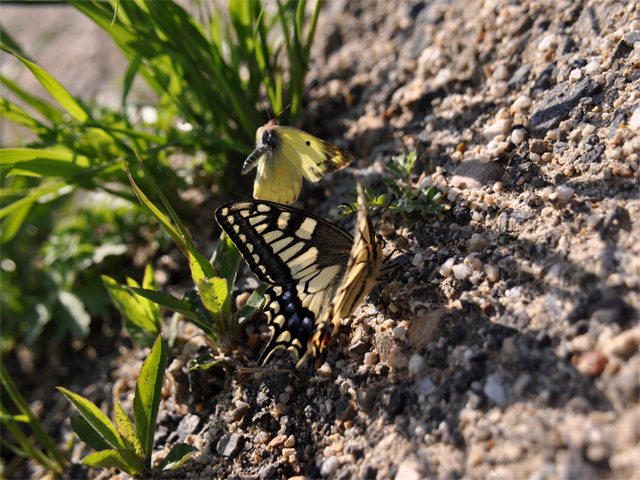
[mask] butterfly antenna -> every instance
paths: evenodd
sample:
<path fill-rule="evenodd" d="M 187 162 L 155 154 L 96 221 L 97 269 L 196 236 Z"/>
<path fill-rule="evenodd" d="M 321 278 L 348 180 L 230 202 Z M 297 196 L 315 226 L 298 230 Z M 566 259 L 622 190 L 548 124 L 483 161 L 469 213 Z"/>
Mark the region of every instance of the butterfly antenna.
<path fill-rule="evenodd" d="M 288 105 L 275 116 L 273 120 L 277 119 L 281 114 L 291 107 L 294 103 L 295 102 L 292 102 Z"/>
<path fill-rule="evenodd" d="M 353 207 L 350 203 L 346 203 L 346 202 L 339 205 L 340 206 L 345 206 L 350 208 L 351 210 L 351 214 L 355 214 L 356 213 Z"/>

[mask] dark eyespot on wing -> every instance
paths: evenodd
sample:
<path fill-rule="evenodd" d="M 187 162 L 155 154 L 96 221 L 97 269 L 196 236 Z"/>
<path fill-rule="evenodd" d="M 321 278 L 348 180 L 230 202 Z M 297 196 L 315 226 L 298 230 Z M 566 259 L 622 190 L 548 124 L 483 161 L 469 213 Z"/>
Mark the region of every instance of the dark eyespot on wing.
<path fill-rule="evenodd" d="M 311 142 L 310 141 L 306 141 L 306 145 L 309 146 L 311 145 Z"/>

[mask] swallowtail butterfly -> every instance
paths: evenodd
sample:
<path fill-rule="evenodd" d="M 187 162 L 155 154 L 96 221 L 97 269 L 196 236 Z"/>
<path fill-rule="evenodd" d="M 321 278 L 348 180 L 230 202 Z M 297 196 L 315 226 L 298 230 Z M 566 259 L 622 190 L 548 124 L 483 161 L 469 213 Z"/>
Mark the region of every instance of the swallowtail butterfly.
<path fill-rule="evenodd" d="M 376 236 L 367 209 L 361 185 L 358 180 L 358 206 L 355 238 L 334 224 L 299 209 L 271 202 L 252 199 L 233 200 L 219 207 L 215 215 L 219 224 L 236 245 L 245 260 L 258 279 L 270 285 L 265 294 L 264 309 L 272 335 L 259 360 L 261 364 L 265 363 L 276 349 L 283 348 L 293 350 L 302 362 L 306 354 L 319 355 L 332 334 L 337 331 L 340 320 L 349 316 L 380 279 L 382 267 L 382 240 Z"/>

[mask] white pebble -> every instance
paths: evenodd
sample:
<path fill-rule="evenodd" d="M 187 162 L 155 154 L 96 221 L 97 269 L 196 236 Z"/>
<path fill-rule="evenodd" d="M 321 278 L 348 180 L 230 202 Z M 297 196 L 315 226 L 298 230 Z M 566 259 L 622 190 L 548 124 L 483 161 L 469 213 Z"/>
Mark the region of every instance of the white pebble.
<path fill-rule="evenodd" d="M 449 191 L 447 195 L 447 199 L 452 202 L 453 202 L 457 199 L 461 192 L 461 190 L 457 188 L 454 187 L 449 189 Z"/>
<path fill-rule="evenodd" d="M 542 38 L 542 39 L 538 45 L 538 50 L 542 52 L 555 49 L 557 45 L 557 40 L 555 35 L 553 34 L 549 34 Z"/>
<path fill-rule="evenodd" d="M 599 223 L 601 219 L 600 215 L 596 214 L 591 214 L 585 216 L 586 223 L 588 228 L 592 229 L 596 228 Z"/>
<path fill-rule="evenodd" d="M 432 177 L 429 175 L 422 179 L 419 185 L 419 189 L 421 189 L 422 190 L 432 186 L 433 182 Z"/>
<path fill-rule="evenodd" d="M 590 124 L 585 124 L 582 129 L 582 133 L 583 137 L 585 137 L 596 132 L 596 128 L 594 125 Z"/>
<path fill-rule="evenodd" d="M 596 71 L 597 71 L 600 66 L 599 62 L 597 60 L 593 60 L 587 64 L 585 68 L 585 69 L 588 73 L 592 73 Z"/>
<path fill-rule="evenodd" d="M 520 145 L 524 140 L 527 132 L 523 129 L 516 129 L 512 132 L 511 136 L 512 142 L 516 145 Z"/>
<path fill-rule="evenodd" d="M 423 357 L 418 354 L 413 354 L 409 361 L 408 368 L 410 376 L 414 376 L 419 374 L 424 370 L 426 363 Z"/>
<path fill-rule="evenodd" d="M 452 271 L 452 268 L 455 261 L 455 258 L 451 257 L 452 258 L 447 259 L 439 269 L 439 273 L 444 277 L 449 277 Z"/>
<path fill-rule="evenodd" d="M 467 265 L 463 264 L 459 264 L 452 267 L 453 272 L 455 277 L 459 280 L 463 280 L 468 277 L 471 273 L 471 268 Z"/>
<path fill-rule="evenodd" d="M 555 189 L 555 193 L 557 194 L 558 198 L 565 201 L 571 199 L 575 191 L 573 188 L 565 186 L 566 185 L 558 185 Z"/>
<path fill-rule="evenodd" d="M 488 279 L 492 282 L 496 282 L 500 277 L 500 273 L 498 269 L 498 268 L 491 264 L 485 264 L 484 267 L 485 274 L 486 274 Z"/>
<path fill-rule="evenodd" d="M 494 138 L 499 135 L 507 135 L 511 126 L 511 119 L 497 119 L 493 124 L 489 125 L 485 125 L 484 129 L 483 134 L 488 141 Z"/>
<path fill-rule="evenodd" d="M 494 71 L 492 75 L 492 77 L 496 79 L 497 80 L 504 80 L 508 77 L 509 73 L 507 68 L 504 64 L 500 64 Z"/>
<path fill-rule="evenodd" d="M 339 467 L 339 463 L 337 457 L 333 456 L 323 462 L 320 472 L 321 475 L 330 477 L 337 472 Z"/>
<path fill-rule="evenodd" d="M 517 111 L 518 111 L 522 110 L 531 106 L 532 102 L 531 98 L 529 96 L 525 95 L 521 95 L 516 99 L 512 105 L 512 110 Z"/>
<path fill-rule="evenodd" d="M 640 108 L 636 108 L 627 125 L 630 129 L 636 131 L 640 131 Z"/>
<path fill-rule="evenodd" d="M 412 264 L 415 266 L 417 266 L 422 263 L 424 258 L 422 254 L 420 253 L 416 254 L 415 254 L 412 260 Z"/>
<path fill-rule="evenodd" d="M 582 77 L 582 72 L 581 70 L 577 68 L 578 69 L 573 69 L 570 73 L 569 78 L 571 82 L 574 82 L 579 81 Z"/>
<path fill-rule="evenodd" d="M 330 376 L 332 372 L 332 369 L 330 365 L 326 362 L 324 362 L 322 366 L 318 369 L 318 373 L 322 376 Z"/>
<path fill-rule="evenodd" d="M 392 329 L 393 334 L 396 339 L 402 339 L 405 335 L 407 331 L 405 328 L 401 327 L 396 327 Z"/>
<path fill-rule="evenodd" d="M 515 303 L 520 299 L 521 295 L 521 291 L 520 287 L 514 287 L 505 291 L 505 295 L 508 300 L 513 303 Z"/>

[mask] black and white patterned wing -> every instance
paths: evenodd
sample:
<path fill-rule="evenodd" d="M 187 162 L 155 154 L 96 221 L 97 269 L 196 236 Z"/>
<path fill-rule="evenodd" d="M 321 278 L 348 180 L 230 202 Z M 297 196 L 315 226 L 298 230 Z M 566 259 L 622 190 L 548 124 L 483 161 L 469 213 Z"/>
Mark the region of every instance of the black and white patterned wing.
<path fill-rule="evenodd" d="M 244 199 L 230 202 L 219 207 L 216 213 L 216 219 L 235 244 L 251 269 L 260 280 L 270 285 L 265 294 L 265 311 L 272 336 L 260 359 L 263 364 L 276 348 L 292 348 L 301 359 L 307 351 L 307 344 L 315 332 L 317 319 L 325 316 L 346 273 L 353 244 L 351 235 L 327 221 L 298 209 L 275 203 L 251 199 Z"/>

